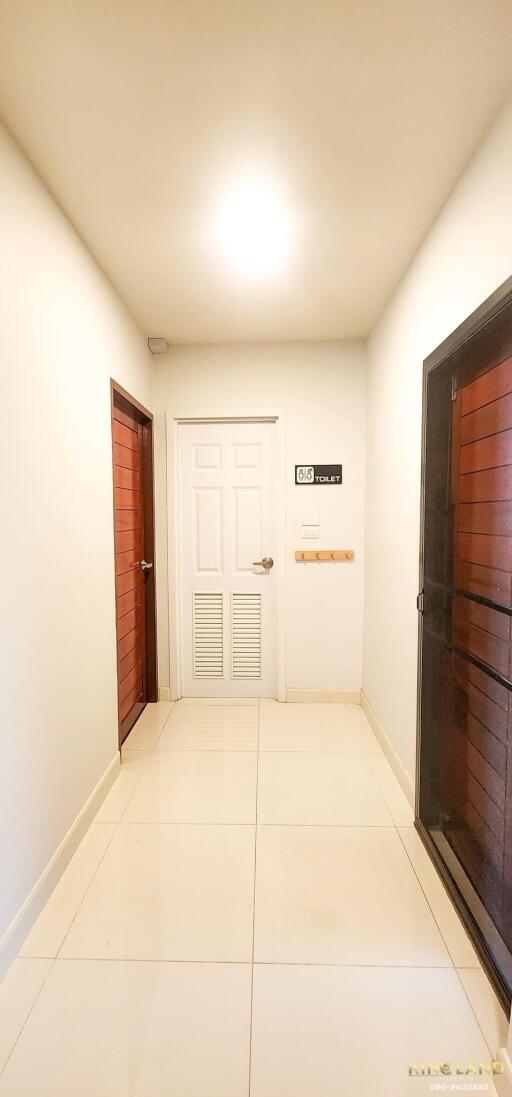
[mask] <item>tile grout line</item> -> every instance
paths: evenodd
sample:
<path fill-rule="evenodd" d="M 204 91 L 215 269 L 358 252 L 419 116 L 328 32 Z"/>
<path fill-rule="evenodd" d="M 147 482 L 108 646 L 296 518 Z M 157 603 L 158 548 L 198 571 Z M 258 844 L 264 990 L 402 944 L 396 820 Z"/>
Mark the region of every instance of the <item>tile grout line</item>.
<path fill-rule="evenodd" d="M 491 1048 L 470 997 L 462 980 L 458 969 L 454 964 L 454 969 L 461 987 L 480 1031 L 485 1044 L 492 1058 L 499 1055 L 500 1048 L 493 1049 Z M 474 968 L 466 969 L 461 968 L 460 970 L 470 970 L 474 971 L 479 970 L 483 972 L 483 968 L 477 969 Z"/>
<path fill-rule="evenodd" d="M 89 893 L 100 867 L 104 860 L 108 850 L 120 828 L 123 812 L 119 820 L 114 823 L 105 825 L 112 825 L 114 828 L 110 838 L 97 865 L 72 919 L 61 942 L 60 946 L 54 959 L 61 958 L 61 952 L 72 928 L 82 908 L 86 898 Z M 162 734 L 165 726 L 172 712 L 172 706 L 162 727 L 160 734 Z M 155 749 L 160 736 L 159 735 L 150 753 L 150 756 Z M 147 762 L 150 762 L 148 757 Z"/>
<path fill-rule="evenodd" d="M 45 977 L 34 999 L 0 1072 L 0 1078 L 2 1077 L 23 1033 L 37 1003 L 59 957 L 63 946 L 93 882 L 116 833 L 119 828 L 120 820 L 114 823 L 99 821 L 96 825 L 94 818 L 89 825 L 79 844 L 80 846 L 93 825 L 113 826 L 112 833 L 94 871 L 92 876 L 56 953 L 54 957 L 23 957 L 18 954 L 16 958 L 21 960 L 46 959 L 50 961 Z M 162 733 L 171 713 L 171 708 L 162 728 Z M 122 765 L 122 748 L 120 748 L 121 763 Z M 54 887 L 52 894 L 56 891 Z"/>
<path fill-rule="evenodd" d="M 252 936 L 251 975 L 250 1007 L 249 1016 L 249 1045 L 248 1068 L 248 1097 L 251 1095 L 252 1055 L 253 1017 L 254 970 L 255 938 L 256 900 L 256 877 L 257 855 L 258 819 L 258 791 L 259 769 L 260 725 L 260 720 L 261 704 L 258 698 L 258 717 L 257 740 L 256 769 L 255 810 L 254 845 L 254 869 L 253 892 L 253 913 Z"/>

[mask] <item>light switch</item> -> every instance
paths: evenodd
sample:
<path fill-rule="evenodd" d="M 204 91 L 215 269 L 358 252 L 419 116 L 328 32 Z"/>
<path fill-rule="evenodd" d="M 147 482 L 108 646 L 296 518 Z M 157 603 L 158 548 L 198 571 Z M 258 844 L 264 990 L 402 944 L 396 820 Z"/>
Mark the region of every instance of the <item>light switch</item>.
<path fill-rule="evenodd" d="M 308 525 L 304 525 L 302 528 L 302 537 L 306 539 L 319 539 L 319 528 L 317 524 L 312 526 Z"/>

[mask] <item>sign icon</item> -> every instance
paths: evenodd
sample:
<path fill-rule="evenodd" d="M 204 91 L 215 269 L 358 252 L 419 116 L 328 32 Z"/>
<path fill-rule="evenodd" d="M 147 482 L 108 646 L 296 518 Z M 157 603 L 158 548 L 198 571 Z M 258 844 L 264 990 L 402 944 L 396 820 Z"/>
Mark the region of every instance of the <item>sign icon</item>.
<path fill-rule="evenodd" d="M 309 484 L 314 483 L 315 470 L 313 466 L 305 465 L 307 466 L 296 466 L 296 483 L 305 484 Z"/>

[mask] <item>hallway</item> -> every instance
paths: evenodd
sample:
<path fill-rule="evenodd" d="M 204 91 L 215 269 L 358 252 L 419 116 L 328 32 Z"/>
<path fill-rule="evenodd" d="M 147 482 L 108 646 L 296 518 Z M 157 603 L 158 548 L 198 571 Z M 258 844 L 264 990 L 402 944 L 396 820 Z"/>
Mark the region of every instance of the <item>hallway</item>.
<path fill-rule="evenodd" d="M 448 1086 L 457 1079 L 408 1078 L 409 1061 L 483 1063 L 506 1043 L 507 1023 L 460 922 L 414 830 L 413 813 L 360 707 L 354 705 L 254 702 L 227 704 L 185 703 L 149 705 L 125 745 L 121 773 L 0 988 L 0 1096 L 9 1097 L 248 1097 L 389 1097 L 430 1092 L 437 1081 Z M 482 1086 L 488 1078 L 459 1080 Z"/>

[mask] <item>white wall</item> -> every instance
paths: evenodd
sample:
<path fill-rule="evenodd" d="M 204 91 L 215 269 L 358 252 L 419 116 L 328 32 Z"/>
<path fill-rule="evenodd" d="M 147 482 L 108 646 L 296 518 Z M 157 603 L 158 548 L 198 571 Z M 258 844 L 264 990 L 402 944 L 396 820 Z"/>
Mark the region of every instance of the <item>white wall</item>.
<path fill-rule="evenodd" d="M 172 418 L 285 413 L 286 419 L 286 655 L 286 688 L 359 690 L 361 682 L 363 567 L 364 408 L 365 372 L 364 349 L 361 343 L 306 344 L 198 347 L 175 347 L 164 357 L 155 360 L 154 403 L 159 445 L 156 466 L 161 474 L 165 449 L 164 420 L 167 414 L 170 489 L 173 481 Z M 343 463 L 343 487 L 295 487 L 294 483 L 295 463 Z M 159 628 L 160 686 L 167 684 L 169 663 L 165 614 L 166 602 L 162 579 L 166 551 L 165 530 L 161 522 L 157 531 L 157 572 L 161 579 L 158 603 Z M 356 556 L 354 564 L 320 565 L 297 564 L 293 558 L 295 548 L 354 548 Z M 300 517 L 312 511 L 320 516 L 320 540 L 301 541 Z M 160 514 L 166 487 L 161 480 L 157 487 Z"/>
<path fill-rule="evenodd" d="M 150 400 L 150 356 L 142 336 L 102 273 L 11 139 L 0 130 L 0 384 L 2 427 L 0 434 L 1 564 L 2 599 L 0 820 L 0 939 L 117 750 L 117 721 L 110 392 L 111 375 L 147 405 Z"/>
<path fill-rule="evenodd" d="M 376 715 L 410 775 L 414 776 L 416 723 L 417 618 L 415 603 L 418 588 L 421 454 L 422 360 L 512 273 L 512 102 L 502 113 L 445 206 L 372 335 L 368 345 L 365 614 L 363 688 Z"/>

